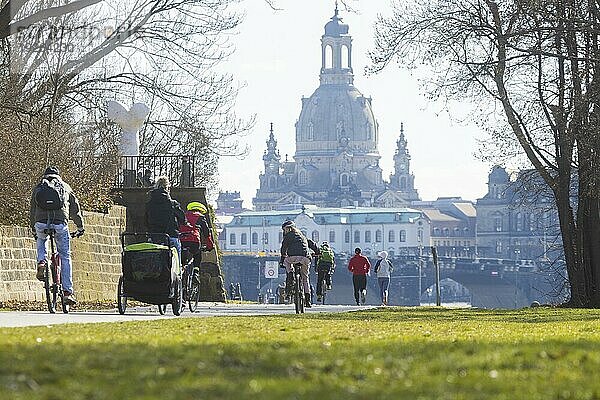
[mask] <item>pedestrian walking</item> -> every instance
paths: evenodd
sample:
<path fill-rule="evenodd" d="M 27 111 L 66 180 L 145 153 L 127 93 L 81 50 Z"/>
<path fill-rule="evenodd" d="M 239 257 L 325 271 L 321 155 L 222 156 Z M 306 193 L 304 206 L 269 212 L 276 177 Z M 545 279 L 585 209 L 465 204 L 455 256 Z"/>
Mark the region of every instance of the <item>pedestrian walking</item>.
<path fill-rule="evenodd" d="M 361 254 L 362 250 L 359 248 L 355 248 L 355 255 L 350 260 L 348 266 L 348 270 L 353 273 L 353 277 L 354 295 L 357 305 L 365 304 L 366 296 L 366 285 L 367 281 L 366 276 L 369 272 L 371 267 L 369 260 Z"/>
<path fill-rule="evenodd" d="M 390 280 L 391 273 L 393 270 L 393 265 L 388 258 L 388 254 L 385 250 L 378 253 L 378 260 L 375 265 L 374 270 L 377 275 L 378 282 L 379 286 L 382 305 L 387 306 L 388 304 L 388 296 Z"/>

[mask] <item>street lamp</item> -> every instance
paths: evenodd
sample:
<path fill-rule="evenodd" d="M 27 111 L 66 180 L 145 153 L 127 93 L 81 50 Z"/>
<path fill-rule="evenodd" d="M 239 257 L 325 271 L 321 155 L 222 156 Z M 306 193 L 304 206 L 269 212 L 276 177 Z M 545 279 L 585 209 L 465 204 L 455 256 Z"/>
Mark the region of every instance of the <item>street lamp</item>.
<path fill-rule="evenodd" d="M 514 268 L 515 276 L 515 308 L 518 308 L 518 283 L 519 267 L 518 262 L 519 264 L 520 253 L 520 249 L 515 247 L 514 251 L 515 255 L 515 264 Z"/>

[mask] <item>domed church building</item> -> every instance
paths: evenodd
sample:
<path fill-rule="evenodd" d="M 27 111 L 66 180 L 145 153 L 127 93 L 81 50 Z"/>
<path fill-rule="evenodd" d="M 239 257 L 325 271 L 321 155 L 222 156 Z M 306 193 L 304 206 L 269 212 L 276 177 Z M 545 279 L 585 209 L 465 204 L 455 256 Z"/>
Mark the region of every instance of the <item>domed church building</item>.
<path fill-rule="evenodd" d="M 354 85 L 352 62 L 352 38 L 349 34 L 349 26 L 343 23 L 336 6 L 335 14 L 325 26 L 325 32 L 321 39 L 321 56 L 320 85 L 309 98 L 302 98 L 302 109 L 296 124 L 296 151 L 293 160 L 281 160 L 272 124 L 266 150 L 263 157 L 265 168 L 264 173 L 260 175 L 260 186 L 253 201 L 256 211 L 274 210 L 290 204 L 312 204 L 322 207 L 360 206 L 365 207 L 407 207 L 412 200 L 420 200 L 414 186 L 414 177 L 410 172 L 410 158 L 402 126 L 394 161 L 394 171 L 389 182 L 384 181 L 379 163 L 380 157 L 378 150 L 379 128 L 371 107 L 372 99 L 363 95 Z"/>

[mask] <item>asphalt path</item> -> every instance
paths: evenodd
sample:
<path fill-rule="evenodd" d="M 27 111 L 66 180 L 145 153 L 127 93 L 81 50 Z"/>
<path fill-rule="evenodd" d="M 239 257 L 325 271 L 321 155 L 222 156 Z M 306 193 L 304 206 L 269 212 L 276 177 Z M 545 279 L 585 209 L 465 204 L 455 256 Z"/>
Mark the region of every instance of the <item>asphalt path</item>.
<path fill-rule="evenodd" d="M 180 317 L 174 316 L 169 305 L 165 315 L 159 315 L 157 306 L 127 308 L 125 315 L 120 315 L 116 309 L 111 310 L 81 311 L 72 311 L 68 314 L 59 313 L 53 314 L 40 311 L 0 312 L 0 327 L 11 327 L 44 326 L 60 324 L 95 323 L 154 320 L 187 317 L 244 316 L 295 314 L 294 305 L 255 304 L 200 303 L 195 313 L 190 313 L 186 307 Z M 311 309 L 306 309 L 307 314 L 330 312 L 348 312 L 369 309 L 374 306 L 323 305 L 313 305 Z"/>

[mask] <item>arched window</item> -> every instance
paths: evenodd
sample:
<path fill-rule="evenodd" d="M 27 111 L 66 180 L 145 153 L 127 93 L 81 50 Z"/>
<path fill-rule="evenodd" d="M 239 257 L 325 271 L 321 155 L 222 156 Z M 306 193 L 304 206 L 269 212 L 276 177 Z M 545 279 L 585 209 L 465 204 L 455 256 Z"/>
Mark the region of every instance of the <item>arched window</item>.
<path fill-rule="evenodd" d="M 252 243 L 253 245 L 257 245 L 258 243 L 258 233 L 254 232 L 253 234 L 252 232 Z"/>
<path fill-rule="evenodd" d="M 498 240 L 496 242 L 496 253 L 498 254 L 502 253 L 502 241 Z"/>
<path fill-rule="evenodd" d="M 370 243 L 371 241 L 371 232 L 372 231 L 368 230 L 366 231 L 365 232 L 365 243 Z"/>
<path fill-rule="evenodd" d="M 388 241 L 391 242 L 395 242 L 395 231 L 391 230 L 388 233 Z"/>
<path fill-rule="evenodd" d="M 299 185 L 306 185 L 307 183 L 306 173 L 305 171 L 301 171 L 299 172 L 298 181 Z"/>
<path fill-rule="evenodd" d="M 269 236 L 268 232 L 264 232 L 263 235 L 263 244 L 265 245 L 269 243 Z"/>
<path fill-rule="evenodd" d="M 447 237 L 450 235 L 450 231 L 449 228 L 443 228 L 443 235 Z"/>
<path fill-rule="evenodd" d="M 230 236 L 230 245 L 236 245 L 236 237 L 235 233 L 231 233 Z"/>
<path fill-rule="evenodd" d="M 313 230 L 315 231 L 312 231 L 311 237 L 313 241 L 313 242 L 318 243 L 320 239 L 319 236 L 319 232 L 317 230 Z"/>
<path fill-rule="evenodd" d="M 375 240 L 377 243 L 381 243 L 382 241 L 382 231 L 378 229 L 375 234 Z"/>
<path fill-rule="evenodd" d="M 356 243 L 360 243 L 360 231 L 356 230 L 355 229 L 354 236 L 354 242 Z"/>
<path fill-rule="evenodd" d="M 495 217 L 494 218 L 494 223 L 495 231 L 497 232 L 501 232 L 502 230 L 502 218 L 501 216 L 497 216 Z"/>
<path fill-rule="evenodd" d="M 345 243 L 350 243 L 350 232 L 351 231 L 347 230 L 346 229 L 344 237 L 345 241 Z"/>
<path fill-rule="evenodd" d="M 246 233 L 242 233 L 240 239 L 240 244 L 243 245 L 247 245 L 247 235 Z"/>
<path fill-rule="evenodd" d="M 406 232 L 405 230 L 401 230 L 400 233 L 400 242 L 406 242 Z"/>
<path fill-rule="evenodd" d="M 346 45 L 342 45 L 341 48 L 341 68 L 349 68 L 350 64 L 350 58 L 349 49 Z"/>
<path fill-rule="evenodd" d="M 517 212 L 516 215 L 516 231 L 523 231 L 523 215 L 521 212 Z"/>
<path fill-rule="evenodd" d="M 314 126 L 312 121 L 308 123 L 307 130 L 307 140 L 311 140 L 310 141 L 314 140 Z"/>
<path fill-rule="evenodd" d="M 417 233 L 417 239 L 419 243 L 422 243 L 423 241 L 423 229 L 419 229 Z"/>
<path fill-rule="evenodd" d="M 334 230 L 330 230 L 329 235 L 329 241 L 330 243 L 334 243 L 335 241 L 335 232 Z"/>
<path fill-rule="evenodd" d="M 340 176 L 340 186 L 345 187 L 347 187 L 349 184 L 349 175 L 346 173 L 342 173 Z"/>
<path fill-rule="evenodd" d="M 329 45 L 328 44 L 325 48 L 325 68 L 332 68 L 333 66 L 333 50 L 331 46 Z"/>

